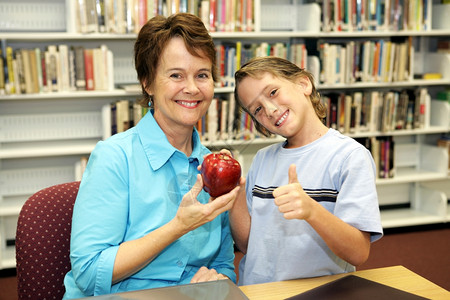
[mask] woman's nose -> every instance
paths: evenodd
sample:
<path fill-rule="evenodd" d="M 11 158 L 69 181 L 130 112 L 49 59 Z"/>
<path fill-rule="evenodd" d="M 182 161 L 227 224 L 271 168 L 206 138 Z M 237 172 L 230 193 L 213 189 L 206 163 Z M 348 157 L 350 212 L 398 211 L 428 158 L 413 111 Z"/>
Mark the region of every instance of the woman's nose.
<path fill-rule="evenodd" d="M 195 80 L 196 79 L 190 78 L 189 78 L 185 81 L 185 85 L 184 90 L 186 93 L 192 94 L 196 94 L 199 90 L 199 89 Z"/>

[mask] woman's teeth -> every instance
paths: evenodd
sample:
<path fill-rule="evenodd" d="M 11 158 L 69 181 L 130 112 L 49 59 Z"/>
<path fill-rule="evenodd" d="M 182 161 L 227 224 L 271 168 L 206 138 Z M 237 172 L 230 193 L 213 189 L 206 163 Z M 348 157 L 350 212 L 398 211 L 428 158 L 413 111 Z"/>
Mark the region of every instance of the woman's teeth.
<path fill-rule="evenodd" d="M 197 101 L 191 102 L 193 101 L 188 102 L 184 101 L 176 101 L 180 104 L 184 106 L 191 107 L 193 107 L 197 105 L 198 103 Z"/>

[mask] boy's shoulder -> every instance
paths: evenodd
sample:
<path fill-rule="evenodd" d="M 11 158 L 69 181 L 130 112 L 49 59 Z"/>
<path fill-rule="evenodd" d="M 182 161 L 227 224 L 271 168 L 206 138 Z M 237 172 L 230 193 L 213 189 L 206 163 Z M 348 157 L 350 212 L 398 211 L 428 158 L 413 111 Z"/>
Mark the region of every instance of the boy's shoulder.
<path fill-rule="evenodd" d="M 282 148 L 286 141 L 281 141 L 283 142 L 277 142 L 266 146 L 258 150 L 257 153 L 269 153 L 276 152 L 281 148 Z"/>

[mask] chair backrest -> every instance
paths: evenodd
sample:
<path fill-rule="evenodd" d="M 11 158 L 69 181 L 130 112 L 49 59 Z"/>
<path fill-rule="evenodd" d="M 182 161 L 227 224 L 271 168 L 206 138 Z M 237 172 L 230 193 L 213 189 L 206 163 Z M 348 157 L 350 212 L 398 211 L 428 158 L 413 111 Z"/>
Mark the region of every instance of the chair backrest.
<path fill-rule="evenodd" d="M 73 206 L 78 192 L 80 181 L 60 184 L 45 188 L 37 192 L 28 199 L 23 206 L 19 215 L 16 234 L 16 262 L 18 293 L 19 299 L 62 299 L 65 292 L 63 280 L 65 275 L 70 269 L 70 237 Z"/>

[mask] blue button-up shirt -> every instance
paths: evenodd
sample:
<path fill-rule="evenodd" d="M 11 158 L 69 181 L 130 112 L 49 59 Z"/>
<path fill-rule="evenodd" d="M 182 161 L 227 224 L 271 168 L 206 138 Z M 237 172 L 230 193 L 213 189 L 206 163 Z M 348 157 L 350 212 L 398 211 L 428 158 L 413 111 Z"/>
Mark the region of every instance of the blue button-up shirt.
<path fill-rule="evenodd" d="M 124 133 L 117 134 L 105 141 L 99 142 L 92 153 L 82 179 L 74 209 L 71 242 L 71 255 L 72 269 L 66 276 L 64 281 L 66 289 L 65 299 L 95 295 L 189 283 L 194 274 L 203 266 L 214 269 L 235 281 L 233 241 L 230 232 L 227 212 L 220 215 L 212 221 L 186 234 L 164 249 L 150 264 L 128 278 L 112 286 L 112 275 L 115 257 L 119 246 L 122 242 L 137 239 L 169 222 L 175 216 L 182 198 L 194 185 L 198 172 L 197 168 L 209 150 L 201 144 L 197 131 L 193 131 L 193 151 L 190 158 L 172 146 L 153 117 L 152 113 L 148 113 L 137 125 Z M 207 203 L 210 195 L 202 191 L 197 198 L 200 203 Z"/>

